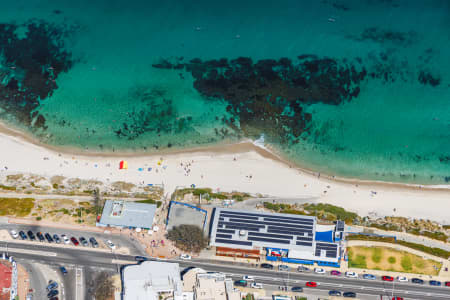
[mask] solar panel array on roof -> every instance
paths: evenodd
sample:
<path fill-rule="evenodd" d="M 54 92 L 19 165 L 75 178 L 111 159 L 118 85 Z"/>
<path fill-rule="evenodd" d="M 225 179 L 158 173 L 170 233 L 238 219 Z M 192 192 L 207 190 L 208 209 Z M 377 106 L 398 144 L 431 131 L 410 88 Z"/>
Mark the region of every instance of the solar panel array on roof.
<path fill-rule="evenodd" d="M 313 247 L 313 242 L 315 218 L 300 216 L 296 217 L 284 216 L 277 214 L 257 213 L 243 212 L 226 209 L 217 209 L 215 218 L 217 225 L 212 229 L 216 231 L 212 233 L 216 243 L 224 243 L 253 246 L 257 244 L 260 246 L 272 246 L 269 244 L 291 245 L 305 247 Z"/>
<path fill-rule="evenodd" d="M 337 221 L 336 224 L 336 231 L 344 231 L 345 223 L 344 221 Z"/>
<path fill-rule="evenodd" d="M 321 256 L 321 252 L 324 251 L 325 251 L 325 257 L 329 258 L 333 258 L 337 257 L 337 246 L 336 244 L 326 243 L 321 243 L 317 242 L 316 245 L 315 256 Z"/>
<path fill-rule="evenodd" d="M 339 256 L 339 245 L 333 242 L 316 240 L 316 221 L 314 217 L 298 215 L 285 215 L 276 213 L 256 212 L 249 212 L 241 211 L 225 208 L 216 208 L 212 222 L 211 240 L 213 245 L 234 248 L 249 249 L 257 247 L 262 248 L 272 248 L 287 249 L 296 258 L 332 262 L 335 262 Z M 345 222 L 337 221 L 335 231 L 340 234 L 344 231 Z"/>

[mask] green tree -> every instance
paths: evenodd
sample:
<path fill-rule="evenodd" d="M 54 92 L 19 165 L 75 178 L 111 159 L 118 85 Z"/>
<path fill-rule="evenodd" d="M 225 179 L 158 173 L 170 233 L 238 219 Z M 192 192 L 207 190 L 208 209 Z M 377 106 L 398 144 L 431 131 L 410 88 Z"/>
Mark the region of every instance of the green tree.
<path fill-rule="evenodd" d="M 184 225 L 177 226 L 170 230 L 167 235 L 167 238 L 175 243 L 176 247 L 185 251 L 198 253 L 207 246 L 207 238 L 203 235 L 203 231 L 200 227 L 193 225 L 188 225 L 184 224 Z"/>

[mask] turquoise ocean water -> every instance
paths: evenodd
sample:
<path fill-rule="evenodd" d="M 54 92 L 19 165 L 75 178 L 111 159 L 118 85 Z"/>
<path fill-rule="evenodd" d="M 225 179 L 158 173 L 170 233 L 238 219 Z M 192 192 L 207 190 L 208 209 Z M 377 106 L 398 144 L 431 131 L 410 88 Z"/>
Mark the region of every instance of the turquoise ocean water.
<path fill-rule="evenodd" d="M 189 148 L 264 136 L 264 140 L 289 159 L 313 170 L 333 175 L 390 181 L 440 184 L 450 182 L 450 0 L 413 0 L 223 1 L 116 1 L 112 0 L 70 1 L 0 0 L 0 118 L 30 132 L 45 143 L 101 151 L 129 150 L 154 152 L 170 148 Z"/>

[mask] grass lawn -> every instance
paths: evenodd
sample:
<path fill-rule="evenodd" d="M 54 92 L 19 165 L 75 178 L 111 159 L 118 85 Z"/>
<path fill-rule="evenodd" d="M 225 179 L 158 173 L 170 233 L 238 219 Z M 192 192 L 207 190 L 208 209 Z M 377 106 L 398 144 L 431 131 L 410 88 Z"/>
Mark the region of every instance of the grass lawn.
<path fill-rule="evenodd" d="M 23 217 L 28 216 L 31 212 L 32 208 L 34 207 L 34 203 L 35 199 L 31 198 L 0 198 L 0 216 L 10 216 Z"/>
<path fill-rule="evenodd" d="M 349 267 L 379 270 L 401 272 L 413 273 L 431 275 L 437 275 L 442 265 L 442 264 L 436 261 L 425 259 L 421 257 L 404 251 L 400 251 L 392 248 L 384 247 L 371 247 L 356 246 L 348 248 Z"/>

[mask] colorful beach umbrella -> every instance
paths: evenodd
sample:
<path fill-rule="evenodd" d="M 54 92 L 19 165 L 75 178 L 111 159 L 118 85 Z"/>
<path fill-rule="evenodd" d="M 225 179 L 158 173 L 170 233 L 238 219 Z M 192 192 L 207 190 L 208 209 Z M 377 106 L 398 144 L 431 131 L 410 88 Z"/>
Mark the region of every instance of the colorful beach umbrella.
<path fill-rule="evenodd" d="M 128 165 L 127 161 L 121 160 L 123 161 L 120 161 L 119 165 L 119 169 L 128 169 Z"/>

